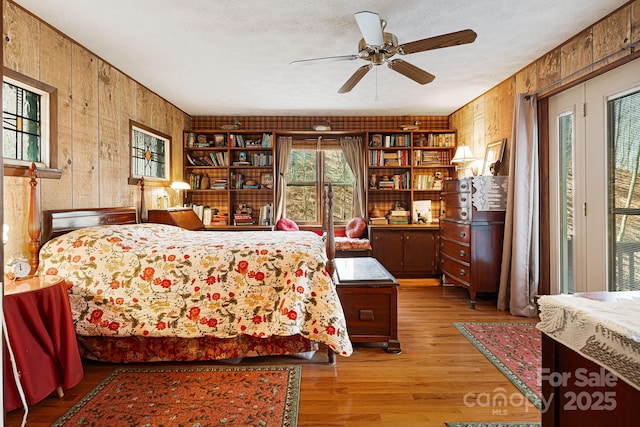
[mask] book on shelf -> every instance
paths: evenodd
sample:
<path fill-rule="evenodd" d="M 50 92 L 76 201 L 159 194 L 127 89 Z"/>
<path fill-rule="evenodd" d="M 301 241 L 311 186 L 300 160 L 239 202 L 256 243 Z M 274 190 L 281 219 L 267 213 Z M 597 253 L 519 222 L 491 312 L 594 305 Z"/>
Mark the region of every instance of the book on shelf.
<path fill-rule="evenodd" d="M 203 220 L 204 212 L 204 206 L 202 205 L 193 204 L 192 208 L 198 217 L 201 221 Z"/>
<path fill-rule="evenodd" d="M 369 223 L 372 225 L 388 224 L 388 221 L 386 217 L 373 217 L 369 219 Z"/>
<path fill-rule="evenodd" d="M 210 207 L 209 206 L 205 206 L 203 210 L 203 214 L 202 221 L 203 225 L 207 226 L 211 224 L 212 218 L 212 211 Z"/>
<path fill-rule="evenodd" d="M 413 204 L 412 215 L 412 222 L 415 224 L 430 224 L 432 221 L 432 205 L 431 200 L 414 200 Z"/>
<path fill-rule="evenodd" d="M 264 205 L 260 208 L 259 223 L 261 225 L 273 225 L 273 206 L 271 203 Z"/>
<path fill-rule="evenodd" d="M 398 217 L 390 216 L 388 219 L 388 224 L 396 224 L 394 225 L 403 224 L 409 224 L 409 216 L 403 217 Z"/>

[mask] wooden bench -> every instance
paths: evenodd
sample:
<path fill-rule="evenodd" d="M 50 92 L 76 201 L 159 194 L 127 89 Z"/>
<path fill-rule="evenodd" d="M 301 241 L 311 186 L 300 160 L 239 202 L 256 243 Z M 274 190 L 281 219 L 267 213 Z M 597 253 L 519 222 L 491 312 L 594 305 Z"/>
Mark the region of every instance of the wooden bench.
<path fill-rule="evenodd" d="M 343 308 L 347 324 L 347 328 L 351 341 L 355 343 L 374 342 L 381 342 L 386 343 L 385 351 L 390 353 L 399 354 L 401 350 L 397 334 L 397 295 L 398 281 L 373 257 L 353 257 L 351 258 L 336 258 L 334 279 Z"/>

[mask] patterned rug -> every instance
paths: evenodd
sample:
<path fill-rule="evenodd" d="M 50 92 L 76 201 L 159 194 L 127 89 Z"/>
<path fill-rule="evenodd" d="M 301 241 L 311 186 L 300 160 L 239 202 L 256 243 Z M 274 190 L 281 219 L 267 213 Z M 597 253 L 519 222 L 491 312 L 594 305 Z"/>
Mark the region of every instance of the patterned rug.
<path fill-rule="evenodd" d="M 152 426 L 293 426 L 297 425 L 299 395 L 302 368 L 298 366 L 219 366 L 213 367 L 146 368 L 119 368 L 115 370 L 60 418 L 52 426 Z"/>
<path fill-rule="evenodd" d="M 495 423 L 491 422 L 487 423 L 469 422 L 465 423 L 465 422 L 449 422 L 445 424 L 449 427 L 540 427 L 541 423 L 516 423 L 512 422 L 502 423 Z"/>
<path fill-rule="evenodd" d="M 535 323 L 529 322 L 454 322 L 454 326 L 518 388 L 537 408 L 541 409 L 541 386 L 539 379 L 542 365 L 541 332 L 535 328 Z"/>

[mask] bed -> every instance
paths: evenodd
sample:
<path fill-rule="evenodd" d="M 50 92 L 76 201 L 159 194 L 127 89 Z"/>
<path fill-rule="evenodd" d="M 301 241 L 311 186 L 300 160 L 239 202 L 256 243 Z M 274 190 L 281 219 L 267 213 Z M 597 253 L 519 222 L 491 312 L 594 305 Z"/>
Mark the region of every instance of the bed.
<path fill-rule="evenodd" d="M 61 275 L 67 285 L 80 352 L 83 357 L 101 361 L 122 363 L 179 360 L 216 360 L 271 355 L 309 355 L 323 345 L 328 349 L 329 363 L 335 363 L 335 354 L 349 356 L 352 352 L 343 311 L 332 280 L 334 251 L 332 238 L 326 242 L 313 232 L 249 231 L 192 231 L 165 224 L 137 223 L 135 207 L 45 211 L 43 241 L 39 251 L 38 273 Z M 331 205 L 330 191 L 326 202 Z"/>

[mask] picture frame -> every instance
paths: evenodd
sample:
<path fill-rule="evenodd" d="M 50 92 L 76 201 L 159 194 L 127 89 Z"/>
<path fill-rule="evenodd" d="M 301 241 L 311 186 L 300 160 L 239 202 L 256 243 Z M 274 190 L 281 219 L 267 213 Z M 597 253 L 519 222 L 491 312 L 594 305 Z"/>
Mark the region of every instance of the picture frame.
<path fill-rule="evenodd" d="M 262 174 L 261 175 L 261 184 L 262 188 L 273 189 L 273 174 L 271 173 L 264 173 Z"/>
<path fill-rule="evenodd" d="M 482 169 L 480 175 L 494 175 L 496 171 L 496 165 L 502 162 L 503 157 L 507 139 L 505 138 L 500 140 L 489 143 L 486 147 L 484 159 Z"/>

